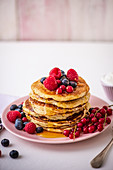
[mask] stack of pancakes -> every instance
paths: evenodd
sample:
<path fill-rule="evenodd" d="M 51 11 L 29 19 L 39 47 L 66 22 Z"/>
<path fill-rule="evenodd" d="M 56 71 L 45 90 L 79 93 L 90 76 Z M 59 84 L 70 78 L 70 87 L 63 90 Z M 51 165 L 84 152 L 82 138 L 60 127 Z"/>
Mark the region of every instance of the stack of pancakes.
<path fill-rule="evenodd" d="M 40 126 L 44 129 L 48 131 L 55 132 L 63 132 L 65 128 L 66 129 L 72 129 L 75 125 L 78 122 L 84 117 L 86 116 L 86 113 L 89 109 L 89 99 L 90 95 L 89 91 L 89 87 L 83 78 L 79 77 L 77 84 L 77 86 L 72 93 L 68 93 L 65 91 L 61 94 L 56 94 L 56 91 L 51 91 L 46 88 L 45 87 L 39 80 L 35 82 L 31 85 L 31 91 L 29 95 L 29 98 L 24 102 L 23 106 L 23 110 L 25 113 L 28 120 L 36 124 L 37 127 Z"/>

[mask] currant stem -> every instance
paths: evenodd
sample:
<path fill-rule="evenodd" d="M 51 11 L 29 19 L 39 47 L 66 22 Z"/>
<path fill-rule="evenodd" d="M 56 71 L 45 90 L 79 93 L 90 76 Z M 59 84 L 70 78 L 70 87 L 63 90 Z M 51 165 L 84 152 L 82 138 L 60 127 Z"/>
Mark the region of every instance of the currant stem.
<path fill-rule="evenodd" d="M 108 107 L 112 107 L 113 105 L 112 103 L 112 105 L 108 105 Z"/>

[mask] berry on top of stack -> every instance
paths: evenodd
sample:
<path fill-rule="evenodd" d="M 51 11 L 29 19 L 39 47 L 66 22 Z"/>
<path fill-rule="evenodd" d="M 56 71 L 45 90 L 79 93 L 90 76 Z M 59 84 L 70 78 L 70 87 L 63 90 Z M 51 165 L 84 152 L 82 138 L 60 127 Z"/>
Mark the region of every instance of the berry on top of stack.
<path fill-rule="evenodd" d="M 60 68 L 55 67 L 49 72 L 49 76 L 47 77 L 43 77 L 31 85 L 31 91 L 29 95 L 29 97 L 23 104 L 23 111 L 26 115 L 27 119 L 32 122 L 38 127 L 40 127 L 40 126 L 45 130 L 53 132 L 63 132 L 65 128 L 66 129 L 72 129 L 75 125 L 78 122 L 84 117 L 85 117 L 90 105 L 88 101 L 89 101 L 90 94 L 89 91 L 89 87 L 85 81 L 82 77 L 78 76 L 78 73 L 73 69 L 69 69 L 66 74 L 63 70 L 58 69 Z"/>

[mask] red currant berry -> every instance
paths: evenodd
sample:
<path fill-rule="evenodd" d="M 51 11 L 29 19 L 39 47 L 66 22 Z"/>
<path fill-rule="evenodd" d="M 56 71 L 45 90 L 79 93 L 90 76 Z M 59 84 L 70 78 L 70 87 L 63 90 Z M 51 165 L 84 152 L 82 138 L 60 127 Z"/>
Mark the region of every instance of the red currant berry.
<path fill-rule="evenodd" d="M 103 125 L 101 124 L 100 123 L 97 127 L 98 131 L 100 131 L 100 133 L 103 129 Z"/>
<path fill-rule="evenodd" d="M 70 139 L 73 139 L 73 133 L 70 133 L 69 136 Z"/>
<path fill-rule="evenodd" d="M 89 115 L 90 119 L 93 117 L 94 117 L 94 113 L 92 113 Z"/>
<path fill-rule="evenodd" d="M 95 122 L 94 125 L 96 128 L 98 126 L 99 122 Z"/>
<path fill-rule="evenodd" d="M 99 107 L 95 107 L 94 109 L 99 110 Z"/>
<path fill-rule="evenodd" d="M 79 137 L 80 136 L 80 132 L 78 131 L 75 132 L 75 137 Z"/>
<path fill-rule="evenodd" d="M 68 93 L 72 93 L 73 91 L 73 87 L 72 86 L 68 86 L 67 85 L 66 90 Z"/>
<path fill-rule="evenodd" d="M 82 132 L 82 128 L 80 126 L 79 128 L 78 126 L 77 131 Z"/>
<path fill-rule="evenodd" d="M 92 125 L 88 127 L 88 131 L 89 133 L 93 133 L 95 130 L 96 129 L 94 125 Z"/>
<path fill-rule="evenodd" d="M 105 116 L 106 110 L 103 108 L 101 108 L 99 112 L 104 116 Z"/>
<path fill-rule="evenodd" d="M 101 113 L 99 111 L 96 115 L 96 116 L 98 119 L 102 117 Z"/>
<path fill-rule="evenodd" d="M 74 128 L 72 128 L 71 130 L 72 134 L 74 132 Z"/>
<path fill-rule="evenodd" d="M 27 122 L 29 120 L 25 117 L 23 117 L 22 120 L 23 122 Z"/>
<path fill-rule="evenodd" d="M 61 81 L 60 80 L 56 80 L 58 85 L 61 85 Z"/>
<path fill-rule="evenodd" d="M 98 122 L 97 121 L 97 118 L 95 117 L 94 117 L 90 120 L 94 123 Z"/>
<path fill-rule="evenodd" d="M 85 126 L 86 122 L 86 118 L 82 118 L 84 119 L 81 119 L 81 121 Z"/>
<path fill-rule="evenodd" d="M 63 89 L 59 88 L 56 90 L 56 94 L 62 94 L 62 90 Z"/>
<path fill-rule="evenodd" d="M 65 91 L 66 87 L 65 85 L 61 85 L 60 88 L 63 90 L 61 91 Z"/>
<path fill-rule="evenodd" d="M 108 116 L 106 119 L 106 123 L 109 124 L 111 123 L 111 120 Z"/>
<path fill-rule="evenodd" d="M 63 134 L 68 137 L 70 132 L 69 130 L 65 130 L 64 129 Z"/>
<path fill-rule="evenodd" d="M 100 118 L 99 121 L 100 124 L 103 124 L 105 120 L 105 118 Z"/>
<path fill-rule="evenodd" d="M 83 127 L 83 123 L 79 122 L 77 125 L 77 127 L 81 127 L 79 128 Z"/>
<path fill-rule="evenodd" d="M 86 124 L 88 124 L 90 120 L 88 117 L 86 120 Z"/>
<path fill-rule="evenodd" d="M 95 113 L 96 111 L 95 107 L 94 109 L 92 109 L 91 113 Z"/>
<path fill-rule="evenodd" d="M 106 111 L 108 108 L 107 106 L 103 106 L 103 107 Z"/>
<path fill-rule="evenodd" d="M 86 135 L 88 132 L 88 127 L 86 126 L 83 127 L 83 131 Z"/>
<path fill-rule="evenodd" d="M 108 116 L 112 115 L 112 109 L 107 109 L 107 114 Z"/>

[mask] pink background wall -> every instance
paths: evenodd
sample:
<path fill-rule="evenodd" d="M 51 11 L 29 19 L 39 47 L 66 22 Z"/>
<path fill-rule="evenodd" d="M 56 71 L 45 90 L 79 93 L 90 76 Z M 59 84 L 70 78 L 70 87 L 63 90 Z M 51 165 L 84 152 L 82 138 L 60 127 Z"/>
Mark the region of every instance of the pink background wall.
<path fill-rule="evenodd" d="M 113 41 L 113 0 L 0 0 L 0 40 L 84 40 L 94 40 Z"/>

